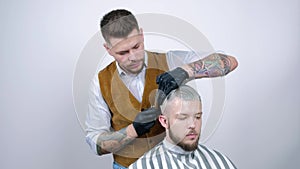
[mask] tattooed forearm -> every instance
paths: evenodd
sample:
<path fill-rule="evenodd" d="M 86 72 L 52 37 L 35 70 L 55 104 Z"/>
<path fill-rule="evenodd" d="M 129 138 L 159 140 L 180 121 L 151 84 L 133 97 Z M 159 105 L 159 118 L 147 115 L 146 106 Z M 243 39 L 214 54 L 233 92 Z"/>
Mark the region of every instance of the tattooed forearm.
<path fill-rule="evenodd" d="M 189 64 L 190 68 L 193 73 L 195 77 L 215 77 L 222 76 L 227 74 L 231 71 L 230 68 L 231 63 L 230 60 L 227 55 L 222 54 L 214 53 L 198 61 Z"/>
<path fill-rule="evenodd" d="M 223 73 L 224 75 L 228 74 L 231 70 L 231 64 L 230 60 L 227 55 L 221 54 L 219 54 L 221 61 L 222 59 L 223 65 Z"/>
<path fill-rule="evenodd" d="M 121 149 L 129 143 L 135 139 L 133 138 L 128 136 L 126 130 L 128 128 L 124 128 L 120 130 L 115 132 L 104 133 L 98 137 L 97 144 L 97 148 L 98 154 L 102 154 L 110 152 L 115 152 Z"/>

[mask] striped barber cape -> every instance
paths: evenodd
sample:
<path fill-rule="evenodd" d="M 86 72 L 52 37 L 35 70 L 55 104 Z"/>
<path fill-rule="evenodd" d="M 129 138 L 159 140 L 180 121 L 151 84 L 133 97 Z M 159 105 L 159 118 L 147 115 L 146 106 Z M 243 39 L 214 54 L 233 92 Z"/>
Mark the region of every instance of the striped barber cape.
<path fill-rule="evenodd" d="M 147 152 L 140 158 L 136 162 L 129 166 L 129 169 L 236 169 L 235 165 L 231 161 L 231 160 L 224 155 L 217 151 L 208 148 L 200 144 L 198 146 L 196 150 L 189 152 L 185 151 L 179 147 L 173 145 L 164 139 L 163 141 Z"/>

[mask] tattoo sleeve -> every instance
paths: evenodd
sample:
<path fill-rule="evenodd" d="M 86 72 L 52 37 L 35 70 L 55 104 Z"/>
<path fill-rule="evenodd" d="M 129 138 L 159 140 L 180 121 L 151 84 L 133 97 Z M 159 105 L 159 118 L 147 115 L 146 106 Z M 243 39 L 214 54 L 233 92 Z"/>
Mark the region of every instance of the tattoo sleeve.
<path fill-rule="evenodd" d="M 102 134 L 98 137 L 97 144 L 97 151 L 99 155 L 100 155 L 111 152 L 115 152 L 121 149 L 129 143 L 135 139 L 130 137 L 129 137 L 126 132 L 127 127 L 124 128 L 118 131 L 112 132 L 107 132 Z"/>
<path fill-rule="evenodd" d="M 197 61 L 190 64 L 189 65 L 195 77 L 214 77 L 223 76 L 227 74 L 231 71 L 230 68 L 231 63 L 230 60 L 227 55 L 216 53 L 214 53 L 202 59 Z"/>

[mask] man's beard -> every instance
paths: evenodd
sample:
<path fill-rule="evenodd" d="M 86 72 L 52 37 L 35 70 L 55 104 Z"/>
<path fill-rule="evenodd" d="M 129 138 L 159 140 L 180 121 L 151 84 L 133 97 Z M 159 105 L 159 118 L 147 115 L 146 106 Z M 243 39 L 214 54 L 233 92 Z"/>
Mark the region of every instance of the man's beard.
<path fill-rule="evenodd" d="M 184 150 L 187 151 L 192 151 L 196 150 L 198 146 L 198 142 L 200 137 L 199 136 L 195 142 L 191 144 L 187 144 L 183 143 L 183 140 L 182 142 L 183 139 L 181 139 L 175 136 L 171 130 L 169 130 L 169 135 L 171 140 L 180 147 Z"/>

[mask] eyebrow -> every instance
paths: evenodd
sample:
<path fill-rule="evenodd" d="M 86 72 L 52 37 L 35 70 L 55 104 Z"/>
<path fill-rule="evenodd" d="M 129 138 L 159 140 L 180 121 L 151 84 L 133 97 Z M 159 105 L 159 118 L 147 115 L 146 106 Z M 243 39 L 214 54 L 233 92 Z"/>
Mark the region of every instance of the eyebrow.
<path fill-rule="evenodd" d="M 178 115 L 189 116 L 189 114 L 183 113 L 179 113 L 174 115 L 180 116 Z M 203 112 L 198 112 L 193 115 L 203 114 Z"/>
<path fill-rule="evenodd" d="M 128 50 L 123 50 L 125 51 L 120 51 L 116 52 L 116 54 L 127 53 L 130 51 Z"/>
<path fill-rule="evenodd" d="M 130 51 L 128 50 L 122 50 L 124 51 L 120 50 L 122 51 L 115 52 L 116 54 L 127 53 Z M 132 45 L 134 46 L 130 48 L 133 48 L 137 46 L 140 45 L 140 42 L 138 42 L 134 45 Z"/>

